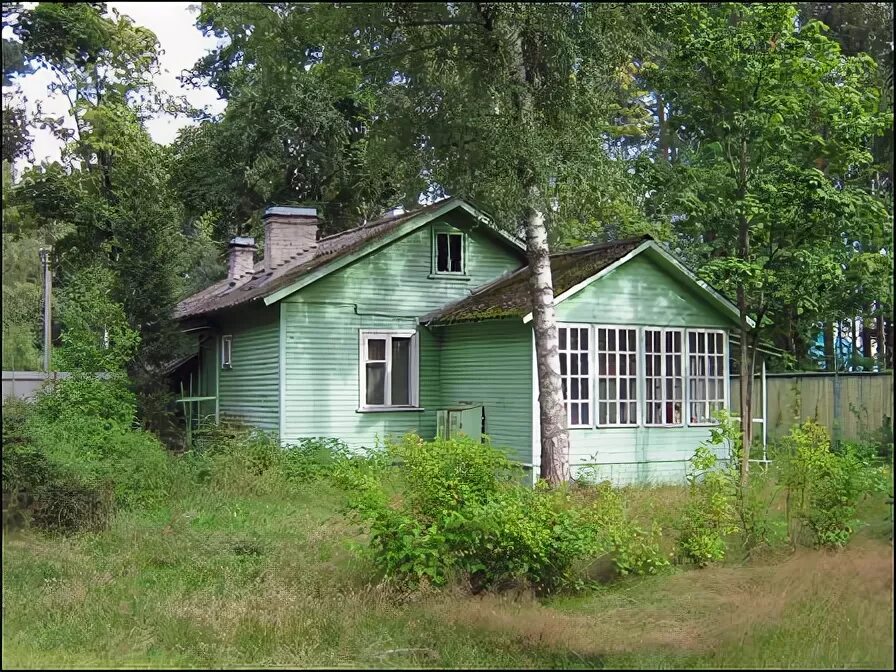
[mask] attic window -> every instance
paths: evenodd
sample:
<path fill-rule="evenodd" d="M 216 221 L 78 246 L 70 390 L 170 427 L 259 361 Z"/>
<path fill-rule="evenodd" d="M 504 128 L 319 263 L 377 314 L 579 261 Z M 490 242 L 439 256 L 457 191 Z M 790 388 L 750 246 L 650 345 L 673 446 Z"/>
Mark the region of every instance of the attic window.
<path fill-rule="evenodd" d="M 464 274 L 464 233 L 436 232 L 435 237 L 435 273 L 442 274 Z"/>

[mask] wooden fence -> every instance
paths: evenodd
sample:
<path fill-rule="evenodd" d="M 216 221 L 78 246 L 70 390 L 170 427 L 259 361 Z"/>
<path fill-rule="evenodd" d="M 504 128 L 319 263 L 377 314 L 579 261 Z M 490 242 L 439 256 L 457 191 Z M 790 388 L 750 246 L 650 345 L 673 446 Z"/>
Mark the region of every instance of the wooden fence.
<path fill-rule="evenodd" d="M 768 442 L 773 442 L 786 435 L 794 424 L 801 423 L 810 418 L 823 425 L 835 436 L 843 440 L 859 440 L 871 433 L 878 434 L 883 430 L 892 436 L 893 428 L 894 389 L 892 373 L 825 373 L 803 372 L 803 373 L 767 374 L 768 414 L 767 422 Z M 754 386 L 754 417 L 762 417 L 761 379 L 757 375 Z M 739 407 L 738 376 L 731 378 L 731 407 L 736 414 Z M 756 423 L 753 436 L 760 436 L 761 425 Z"/>

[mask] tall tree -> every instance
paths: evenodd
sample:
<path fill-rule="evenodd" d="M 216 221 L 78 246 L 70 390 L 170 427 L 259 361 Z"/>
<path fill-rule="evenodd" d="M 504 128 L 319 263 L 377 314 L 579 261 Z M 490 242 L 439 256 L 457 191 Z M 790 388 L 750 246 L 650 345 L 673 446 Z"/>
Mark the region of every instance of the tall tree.
<path fill-rule="evenodd" d="M 497 224 L 525 236 L 531 272 L 531 291 L 539 395 L 541 438 L 541 477 L 554 484 L 569 478 L 567 420 L 560 383 L 558 344 L 548 242 L 549 228 L 573 208 L 579 214 L 599 201 L 587 198 L 608 171 L 606 156 L 613 122 L 611 112 L 638 36 L 640 11 L 621 4 L 559 3 L 552 4 L 452 3 L 383 3 L 305 6 L 304 12 L 325 37 L 321 63 L 355 68 L 362 76 L 361 87 L 379 99 L 382 113 L 373 122 L 374 133 L 381 130 L 400 151 L 415 157 L 417 175 L 428 182 L 428 197 L 451 193 L 487 203 Z"/>
<path fill-rule="evenodd" d="M 294 3 L 203 3 L 196 27 L 219 38 L 220 45 L 199 61 L 185 80 L 198 86 L 212 86 L 228 104 L 220 118 L 200 118 L 200 126 L 184 130 L 176 146 L 177 157 L 173 179 L 190 217 L 214 216 L 216 239 L 225 240 L 237 232 L 262 236 L 258 214 L 270 203 L 304 203 L 318 205 L 324 234 L 356 225 L 359 219 L 376 218 L 392 205 L 416 203 L 417 192 L 409 195 L 401 178 L 402 155 L 390 155 L 371 133 L 371 121 L 378 112 L 372 92 L 361 89 L 357 70 L 322 64 L 321 38 L 307 6 Z"/>
<path fill-rule="evenodd" d="M 123 305 L 131 327 L 140 333 L 142 347 L 130 366 L 138 386 L 152 387 L 158 379 L 151 368 L 175 353 L 177 337 L 169 314 L 179 295 L 184 266 L 181 210 L 169 185 L 170 152 L 153 142 L 143 125 L 147 117 L 163 109 L 174 110 L 179 104 L 157 91 L 152 82 L 158 68 L 159 45 L 154 34 L 114 11 L 109 13 L 103 3 L 41 3 L 20 13 L 14 28 L 33 67 L 49 70 L 55 75 L 50 91 L 61 93 L 70 102 L 67 116 L 49 122 L 51 130 L 66 141 L 62 161 L 28 169 L 16 187 L 16 198 L 35 221 L 69 224 L 65 234 L 54 244 L 54 264 L 60 286 L 86 266 L 98 264 L 113 271 L 113 299 Z"/>
<path fill-rule="evenodd" d="M 884 227 L 889 214 L 879 199 L 867 192 L 867 175 L 872 162 L 868 141 L 885 127 L 874 82 L 874 62 L 867 56 L 845 57 L 819 21 L 798 25 L 795 5 L 729 4 L 671 6 L 667 25 L 673 46 L 666 65 L 651 74 L 652 85 L 671 106 L 670 124 L 681 146 L 679 159 L 668 166 L 657 166 L 654 196 L 658 211 L 675 214 L 681 242 L 708 280 L 735 296 L 741 320 L 740 389 L 743 442 L 741 477 L 747 482 L 752 434 L 752 386 L 757 340 L 788 305 L 800 311 L 826 311 L 833 289 L 842 281 L 845 234 Z"/>

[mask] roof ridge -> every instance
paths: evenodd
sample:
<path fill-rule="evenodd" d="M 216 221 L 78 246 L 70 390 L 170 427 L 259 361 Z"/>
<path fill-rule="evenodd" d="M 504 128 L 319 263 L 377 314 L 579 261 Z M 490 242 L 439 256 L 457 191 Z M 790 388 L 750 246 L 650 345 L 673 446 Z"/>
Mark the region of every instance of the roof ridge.
<path fill-rule="evenodd" d="M 594 243 L 553 253 L 549 256 L 559 256 L 577 254 L 591 252 L 602 249 L 611 247 L 644 242 L 656 240 L 649 234 L 644 234 L 639 236 L 620 239 L 598 243 Z"/>

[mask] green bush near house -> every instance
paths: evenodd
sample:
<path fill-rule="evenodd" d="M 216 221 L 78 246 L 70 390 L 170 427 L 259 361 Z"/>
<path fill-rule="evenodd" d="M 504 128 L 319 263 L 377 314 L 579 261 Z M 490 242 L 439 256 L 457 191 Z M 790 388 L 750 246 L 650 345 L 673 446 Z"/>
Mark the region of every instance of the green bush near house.
<path fill-rule="evenodd" d="M 874 447 L 844 442 L 835 452 L 826 429 L 809 419 L 802 425 L 793 428 L 780 444 L 781 478 L 787 489 L 788 515 L 791 525 L 791 538 L 797 542 L 807 530 L 812 543 L 817 546 L 844 547 L 855 531 L 857 508 L 861 500 L 874 492 L 883 492 L 888 483 L 888 467 L 875 465 Z"/>
<path fill-rule="evenodd" d="M 584 584 L 584 567 L 597 556 L 615 553 L 617 565 L 622 573 L 653 573 L 668 564 L 650 537 L 625 522 L 620 506 L 607 491 L 598 497 L 565 489 L 550 490 L 541 482 L 534 489 L 519 485 L 518 467 L 510 463 L 504 453 L 491 446 L 463 437 L 426 442 L 416 435 L 406 435 L 401 441 L 388 443 L 376 469 L 338 469 L 336 478 L 348 493 L 349 508 L 370 532 L 369 556 L 387 577 L 403 583 L 445 585 L 455 577 L 466 577 L 474 591 L 524 584 L 542 593 Z M 399 466 L 384 468 L 389 462 Z"/>

